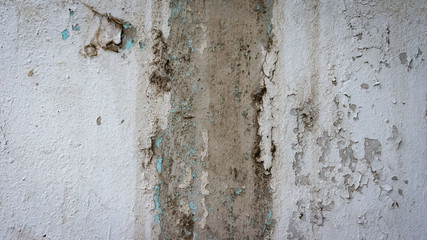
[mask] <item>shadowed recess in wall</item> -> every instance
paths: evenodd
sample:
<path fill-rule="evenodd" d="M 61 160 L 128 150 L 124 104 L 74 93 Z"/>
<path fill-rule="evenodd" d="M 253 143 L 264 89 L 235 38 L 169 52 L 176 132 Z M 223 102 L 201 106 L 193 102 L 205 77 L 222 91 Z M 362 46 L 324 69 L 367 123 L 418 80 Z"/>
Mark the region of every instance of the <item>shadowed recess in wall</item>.
<path fill-rule="evenodd" d="M 263 96 L 266 90 L 262 85 L 263 79 L 262 66 L 266 52 L 271 42 L 271 2 L 254 0 L 218 1 L 174 1 L 170 2 L 171 15 L 169 20 L 170 32 L 168 39 L 164 39 L 158 30 L 153 31 L 154 45 L 153 49 L 158 68 L 154 70 L 150 83 L 162 90 L 171 91 L 171 108 L 168 120 L 168 128 L 162 131 L 158 131 L 153 139 L 153 158 L 159 177 L 154 190 L 154 201 L 156 210 L 155 224 L 160 224 L 160 239 L 253 239 L 268 238 L 271 234 L 274 223 L 272 216 L 272 195 L 270 185 L 270 178 L 259 159 L 258 115 Z"/>

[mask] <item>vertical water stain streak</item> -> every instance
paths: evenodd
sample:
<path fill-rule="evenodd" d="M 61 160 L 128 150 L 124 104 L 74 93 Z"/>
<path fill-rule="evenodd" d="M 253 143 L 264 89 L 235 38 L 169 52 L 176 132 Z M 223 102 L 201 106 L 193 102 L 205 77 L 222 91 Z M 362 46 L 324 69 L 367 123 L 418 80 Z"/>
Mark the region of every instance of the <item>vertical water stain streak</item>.
<path fill-rule="evenodd" d="M 254 93 L 258 93 L 263 78 L 262 67 L 265 52 L 269 46 L 271 31 L 270 16 L 271 1 L 240 0 L 230 1 L 173 1 L 170 4 L 171 11 L 169 39 L 165 40 L 168 51 L 168 78 L 171 94 L 171 109 L 166 130 L 157 133 L 153 140 L 153 157 L 159 177 L 155 190 L 156 221 L 161 227 L 160 239 L 250 239 L 269 238 L 273 224 L 271 208 L 272 204 L 272 196 L 270 187 L 270 175 L 266 175 L 262 163 L 258 162 L 259 137 L 257 133 L 257 116 L 259 111 Z"/>

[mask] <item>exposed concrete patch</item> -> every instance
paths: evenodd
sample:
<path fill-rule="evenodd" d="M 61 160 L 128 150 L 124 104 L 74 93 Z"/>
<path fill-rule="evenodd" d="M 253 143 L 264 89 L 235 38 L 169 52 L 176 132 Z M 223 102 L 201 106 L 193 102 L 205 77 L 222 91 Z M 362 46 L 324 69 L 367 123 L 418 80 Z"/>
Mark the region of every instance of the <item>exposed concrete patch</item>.
<path fill-rule="evenodd" d="M 157 37 L 159 44 L 152 47 L 161 65 L 153 72 L 163 81 L 151 81 L 161 89 L 171 92 L 171 108 L 166 129 L 156 133 L 153 142 L 162 137 L 162 146 L 154 148 L 153 155 L 162 158 L 159 174 L 158 217 L 161 229 L 160 238 L 208 239 L 223 238 L 270 237 L 274 222 L 271 209 L 271 191 L 269 187 L 269 177 L 265 173 L 271 166 L 271 158 L 276 149 L 269 133 L 264 140 L 264 147 L 259 147 L 263 137 L 258 136 L 258 111 L 268 107 L 270 99 L 262 101 L 265 90 L 270 89 L 272 93 L 267 97 L 272 98 L 274 89 L 272 81 L 277 53 L 266 54 L 270 43 L 271 25 L 268 20 L 271 6 L 269 1 L 196 3 L 192 1 L 171 1 L 170 33 L 167 39 Z M 264 122 L 266 127 L 271 117 L 267 108 Z M 260 156 L 265 165 L 257 160 Z"/>

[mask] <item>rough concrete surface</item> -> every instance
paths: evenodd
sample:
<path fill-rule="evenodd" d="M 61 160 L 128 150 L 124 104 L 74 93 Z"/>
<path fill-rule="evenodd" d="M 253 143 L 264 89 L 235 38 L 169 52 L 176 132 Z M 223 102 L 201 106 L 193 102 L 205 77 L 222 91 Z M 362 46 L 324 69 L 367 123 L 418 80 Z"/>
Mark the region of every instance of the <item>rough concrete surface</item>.
<path fill-rule="evenodd" d="M 199 1 L 195 0 L 55 1 L 30 0 L 26 1 L 1 1 L 0 133 L 0 236 L 4 239 L 424 239 L 427 234 L 427 78 L 427 1 L 321 0 L 237 0 Z"/>

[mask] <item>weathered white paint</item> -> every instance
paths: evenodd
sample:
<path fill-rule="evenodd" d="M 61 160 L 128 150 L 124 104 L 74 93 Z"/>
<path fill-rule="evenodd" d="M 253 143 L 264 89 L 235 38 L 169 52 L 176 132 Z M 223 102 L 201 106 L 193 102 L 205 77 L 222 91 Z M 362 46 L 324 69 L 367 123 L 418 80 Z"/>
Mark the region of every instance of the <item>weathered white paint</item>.
<path fill-rule="evenodd" d="M 427 69 L 425 59 L 427 52 L 427 4 L 422 1 L 322 1 L 276 1 L 273 10 L 274 49 L 267 56 L 264 68 L 268 100 L 260 117 L 263 157 L 266 168 L 272 167 L 274 198 L 275 239 L 302 237 L 309 239 L 422 239 L 427 233 L 426 173 L 427 147 Z M 149 163 L 151 140 L 155 121 L 164 129 L 169 108 L 169 95 L 156 93 L 149 85 L 148 78 L 152 70 L 151 28 L 160 28 L 168 37 L 168 2 L 135 1 L 129 0 L 122 2 L 93 0 L 84 2 L 101 13 L 109 13 L 116 18 L 126 20 L 136 27 L 138 39 L 146 44 L 142 51 L 136 42 L 132 48 L 117 53 L 100 50 L 95 58 L 86 58 L 80 54 L 83 47 L 92 39 L 98 19 L 83 3 L 32 0 L 27 2 L 4 1 L 0 7 L 1 24 L 0 109 L 0 236 L 6 239 L 48 238 L 53 239 L 154 239 L 159 230 L 154 223 L 153 189 L 156 182 L 155 166 Z M 340 146 L 352 150 L 357 163 L 354 171 L 341 163 Z M 293 165 L 296 152 L 301 152 L 299 177 L 309 175 L 305 185 L 295 185 L 296 174 Z M 380 161 L 365 162 L 371 155 L 366 144 L 381 144 L 381 154 L 373 152 Z M 314 126 L 305 126 L 302 118 L 297 126 L 297 114 L 313 114 Z M 348 189 L 353 185 L 362 189 L 349 196 Z M 274 157 L 269 153 L 271 147 L 271 137 L 276 148 Z M 64 40 L 60 34 L 68 28 L 69 38 Z M 80 31 L 73 31 L 71 26 L 79 23 Z M 325 162 L 318 162 L 325 151 Z M 374 182 L 374 171 L 381 176 Z M 320 173 L 325 174 L 327 180 L 318 178 Z M 68 8 L 74 9 L 74 16 L 70 16 Z M 334 170 L 321 171 L 332 165 Z"/>
<path fill-rule="evenodd" d="M 52 239 L 132 239 L 135 233 L 151 234 L 152 210 L 154 206 L 152 192 L 154 178 L 150 177 L 155 170 L 146 169 L 145 175 L 140 175 L 139 170 L 144 160 L 137 149 L 149 147 L 152 119 L 161 118 L 162 98 L 149 98 L 147 91 L 151 52 L 149 45 L 141 51 L 136 43 L 132 49 L 117 53 L 100 50 L 95 58 L 86 58 L 79 54 L 85 44 L 91 40 L 98 18 L 81 3 L 50 1 L 31 1 L 27 2 L 3 2 L 0 8 L 1 20 L 1 92 L 0 215 L 0 235 L 6 239 L 25 239 L 46 237 Z M 152 10 L 144 8 L 146 4 L 128 1 L 124 4 L 100 1 L 85 1 L 101 13 L 110 13 L 117 18 L 124 19 L 137 26 L 139 40 L 149 43 L 150 28 L 144 28 L 145 19 L 151 20 Z M 65 41 L 60 35 L 67 28 L 70 35 Z M 71 28 L 72 24 L 79 24 L 80 30 L 75 32 Z M 74 16 L 70 16 L 69 8 L 74 9 Z M 101 117 L 101 125 L 97 125 L 97 117 Z M 135 229 L 135 222 L 144 224 Z M 34 72 L 33 76 L 28 76 L 30 71 Z M 142 202 L 139 206 L 136 201 Z"/>
<path fill-rule="evenodd" d="M 427 80 L 426 52 L 427 48 L 427 5 L 425 1 L 278 1 L 274 9 L 274 31 L 276 39 L 276 48 L 279 52 L 274 81 L 278 90 L 273 102 L 273 140 L 279 146 L 272 169 L 275 198 L 274 217 L 277 221 L 275 232 L 275 239 L 303 237 L 307 239 L 424 239 L 427 233 L 426 171 L 427 157 L 427 118 L 426 114 Z M 297 118 L 292 110 L 304 106 L 310 99 L 311 103 L 308 108 L 314 111 L 317 119 L 311 131 L 300 129 L 303 147 L 296 145 Z M 381 145 L 380 161 L 368 165 L 365 160 L 365 138 L 378 140 Z M 354 174 L 347 166 L 342 165 L 339 153 L 340 141 L 345 148 L 353 141 L 352 149 L 358 161 Z M 297 150 L 303 152 L 300 176 L 310 174 L 307 185 L 295 186 L 295 175 L 293 164 Z M 325 132 L 331 137 L 324 164 L 319 161 L 322 153 L 318 140 Z M 347 187 L 353 185 L 362 189 L 353 193 L 352 199 L 348 199 Z M 336 167 L 330 172 L 326 171 L 327 180 L 319 179 L 322 169 L 328 166 Z M 378 182 L 374 183 L 371 169 L 381 175 Z M 349 174 L 348 184 L 344 184 L 344 174 Z M 399 56 L 402 52 L 407 55 L 402 62 Z M 369 89 L 362 88 L 361 84 L 367 84 Z M 335 176 L 336 183 L 330 181 Z"/>

